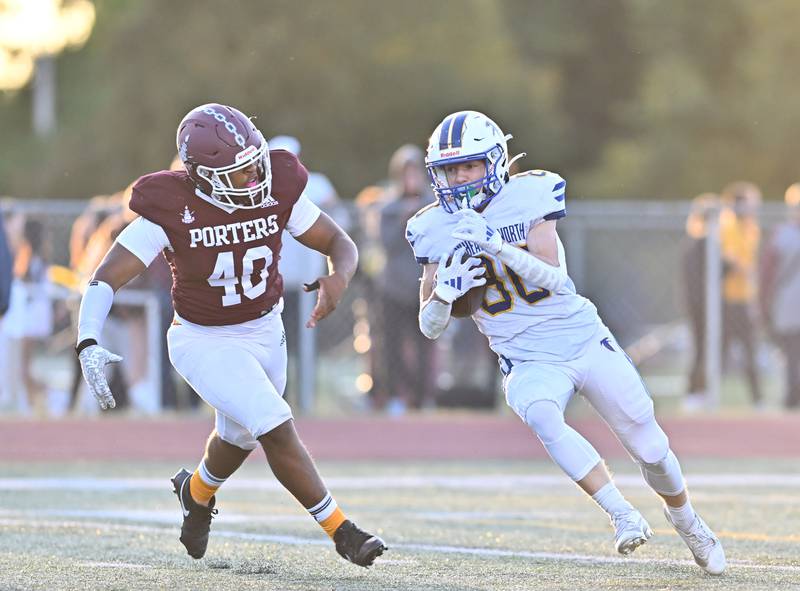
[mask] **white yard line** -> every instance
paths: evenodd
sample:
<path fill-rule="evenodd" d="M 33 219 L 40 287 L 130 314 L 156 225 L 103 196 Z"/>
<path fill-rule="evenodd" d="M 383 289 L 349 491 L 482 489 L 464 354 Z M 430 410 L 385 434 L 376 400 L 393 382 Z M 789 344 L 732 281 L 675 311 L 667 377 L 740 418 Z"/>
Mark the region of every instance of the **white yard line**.
<path fill-rule="evenodd" d="M 564 553 L 538 552 L 444 545 L 400 543 L 391 545 L 390 550 L 446 554 L 463 554 L 482 557 L 498 557 L 561 561 L 582 563 L 625 564 L 633 563 L 645 565 L 656 564 L 671 566 L 689 566 L 696 568 L 694 562 L 689 560 L 625 558 L 602 555 L 568 554 Z M 28 519 L 0 519 L 0 526 L 46 529 L 53 528 L 107 530 L 118 532 L 161 534 L 175 536 L 177 532 L 172 528 L 116 524 L 99 521 L 32 521 Z M 304 538 L 293 536 L 261 534 L 220 530 L 214 530 L 213 536 L 240 540 L 295 545 L 330 545 L 329 540 Z M 800 566 L 790 565 L 766 565 L 740 560 L 729 560 L 728 563 L 736 568 L 800 573 Z M 90 566 L 97 566 L 97 563 L 84 563 Z M 381 566 L 379 561 L 375 566 Z"/>
<path fill-rule="evenodd" d="M 429 475 L 407 476 L 343 477 L 325 478 L 329 488 L 341 490 L 367 489 L 428 489 L 432 488 L 460 490 L 523 490 L 541 487 L 554 487 L 575 488 L 565 476 L 558 474 L 536 475 L 518 475 L 491 474 L 470 476 L 435 476 Z M 66 476 L 49 478 L 0 478 L 0 491 L 62 490 L 101 491 L 161 490 L 170 487 L 168 477 L 160 478 L 106 478 Z M 800 489 L 800 474 L 760 473 L 689 473 L 686 478 L 691 488 L 741 488 Z M 232 477 L 225 485 L 226 490 L 284 490 L 276 480 Z M 639 474 L 617 474 L 614 478 L 617 483 L 629 487 L 647 487 Z"/>

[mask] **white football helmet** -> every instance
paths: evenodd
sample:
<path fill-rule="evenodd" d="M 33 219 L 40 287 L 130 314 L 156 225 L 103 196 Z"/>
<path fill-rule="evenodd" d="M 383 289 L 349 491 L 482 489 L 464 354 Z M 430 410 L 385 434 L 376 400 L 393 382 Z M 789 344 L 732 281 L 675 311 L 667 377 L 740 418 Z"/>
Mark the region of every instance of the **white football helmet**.
<path fill-rule="evenodd" d="M 431 179 L 434 191 L 442 206 L 450 213 L 460 209 L 479 209 L 486 205 L 502 188 L 508 180 L 508 171 L 512 162 L 525 154 L 518 155 L 509 162 L 507 142 L 512 136 L 504 134 L 494 122 L 484 114 L 474 111 L 461 111 L 449 115 L 437 126 L 430 138 L 425 159 L 427 171 Z M 486 174 L 482 179 L 461 185 L 450 186 L 445 171 L 445 166 L 475 160 L 484 160 L 486 167 Z"/>

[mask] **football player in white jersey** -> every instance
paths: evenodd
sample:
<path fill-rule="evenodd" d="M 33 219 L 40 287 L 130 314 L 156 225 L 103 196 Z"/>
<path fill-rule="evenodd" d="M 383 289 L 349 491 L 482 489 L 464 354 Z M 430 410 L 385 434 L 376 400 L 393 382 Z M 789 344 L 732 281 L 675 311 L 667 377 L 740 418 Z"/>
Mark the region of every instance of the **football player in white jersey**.
<path fill-rule="evenodd" d="M 429 338 L 436 339 L 448 325 L 453 302 L 474 287 L 486 284 L 483 303 L 471 316 L 499 358 L 507 403 L 538 437 L 555 463 L 606 511 L 615 530 L 615 548 L 625 556 L 647 541 L 653 532 L 643 517 L 620 493 L 594 447 L 564 421 L 564 410 L 572 395 L 579 390 L 610 427 L 639 466 L 647 484 L 665 500 L 664 515 L 690 549 L 697 564 L 714 576 L 723 573 L 727 562 L 720 541 L 691 506 L 680 464 L 669 446 L 668 438 L 655 420 L 652 400 L 635 367 L 603 323 L 591 301 L 577 294 L 566 268 L 564 250 L 556 229 L 557 220 L 565 215 L 565 181 L 557 174 L 536 169 L 509 177 L 508 138 L 492 120 L 476 111 L 462 111 L 446 116 L 431 135 L 425 162 L 439 203 L 424 208 L 408 221 L 406 234 L 418 261 L 423 265 L 420 295 L 419 329 Z"/>

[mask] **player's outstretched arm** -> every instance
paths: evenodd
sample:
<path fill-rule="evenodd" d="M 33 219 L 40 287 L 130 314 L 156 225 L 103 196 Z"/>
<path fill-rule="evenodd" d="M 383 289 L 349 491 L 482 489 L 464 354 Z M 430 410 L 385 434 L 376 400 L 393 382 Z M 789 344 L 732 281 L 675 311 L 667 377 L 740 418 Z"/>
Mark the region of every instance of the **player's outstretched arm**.
<path fill-rule="evenodd" d="M 146 269 L 141 260 L 116 242 L 104 258 L 86 289 L 82 299 L 79 314 L 78 343 L 76 349 L 80 362 L 83 375 L 92 393 L 99 403 L 102 409 L 114 408 L 115 402 L 107 381 L 104 371 L 106 364 L 120 362 L 123 358 L 107 350 L 98 344 L 104 323 L 112 306 L 114 292 Z"/>
<path fill-rule="evenodd" d="M 317 303 L 306 325 L 309 329 L 315 327 L 317 322 L 331 313 L 339 303 L 357 267 L 358 259 L 358 252 L 355 244 L 342 228 L 323 212 L 307 231 L 295 237 L 300 243 L 321 253 L 328 257 L 329 274 L 318 278 L 303 288 L 307 291 L 319 288 Z"/>

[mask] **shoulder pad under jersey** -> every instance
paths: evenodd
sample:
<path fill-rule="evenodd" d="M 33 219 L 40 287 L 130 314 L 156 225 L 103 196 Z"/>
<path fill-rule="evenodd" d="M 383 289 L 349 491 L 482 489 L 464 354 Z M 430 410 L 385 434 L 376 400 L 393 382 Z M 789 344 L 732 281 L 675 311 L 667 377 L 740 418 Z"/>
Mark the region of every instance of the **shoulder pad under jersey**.
<path fill-rule="evenodd" d="M 539 219 L 550 220 L 562 218 L 566 215 L 565 204 L 565 192 L 566 182 L 559 174 L 543 170 L 530 170 L 513 175 L 504 188 L 517 201 L 517 205 L 529 215 L 531 219 Z"/>
<path fill-rule="evenodd" d="M 271 150 L 269 154 L 272 177 L 271 195 L 279 200 L 293 202 L 297 201 L 305 188 L 308 180 L 308 171 L 295 155 L 285 150 Z"/>
<path fill-rule="evenodd" d="M 170 171 L 164 170 L 140 177 L 133 185 L 129 206 L 132 211 L 151 221 L 158 223 L 164 214 L 182 211 L 187 198 L 194 195 L 194 184 L 185 171 Z"/>
<path fill-rule="evenodd" d="M 450 236 L 450 225 L 455 223 L 450 214 L 443 210 L 437 202 L 424 207 L 408 220 L 406 227 L 406 237 L 413 250 L 417 262 L 424 264 L 437 260 L 441 253 L 441 242 Z"/>

